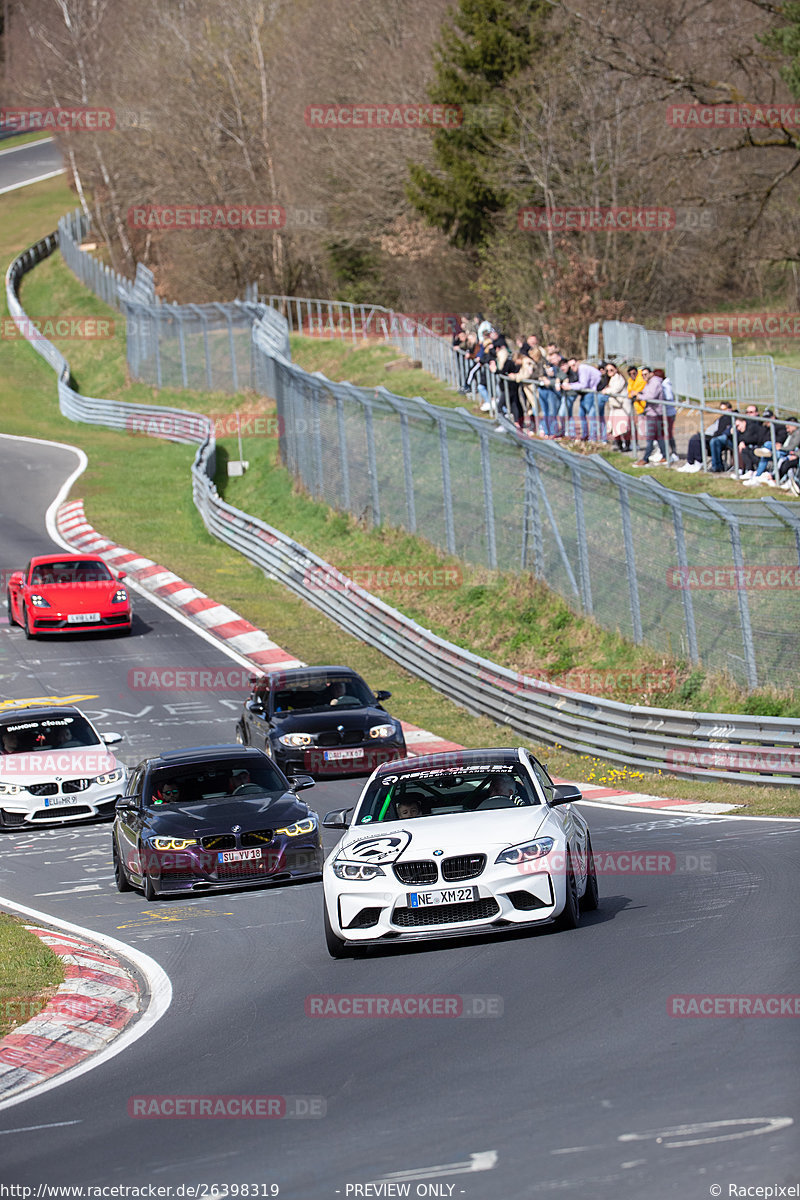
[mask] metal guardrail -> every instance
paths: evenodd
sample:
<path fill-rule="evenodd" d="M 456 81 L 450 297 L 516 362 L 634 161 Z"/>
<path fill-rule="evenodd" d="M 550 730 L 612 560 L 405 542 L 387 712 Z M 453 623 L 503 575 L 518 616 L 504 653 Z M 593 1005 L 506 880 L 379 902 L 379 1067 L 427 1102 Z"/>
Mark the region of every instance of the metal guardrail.
<path fill-rule="evenodd" d="M 691 778 L 795 785 L 800 777 L 800 722 L 731 714 L 709 714 L 627 705 L 571 691 L 506 669 L 440 638 L 349 580 L 334 568 L 278 530 L 221 500 L 215 486 L 215 438 L 208 419 L 187 411 L 87 398 L 68 386 L 69 366 L 55 348 L 38 338 L 34 346 L 59 372 L 59 404 L 70 419 L 126 429 L 151 425 L 156 435 L 165 412 L 177 413 L 186 421 L 185 427 L 170 426 L 172 440 L 199 443 L 191 470 L 194 502 L 209 531 L 358 638 L 374 646 L 471 712 L 508 724 L 518 735 L 634 766 Z M 22 275 L 54 251 L 58 238 L 53 234 L 11 263 L 6 276 L 6 292 L 11 315 L 25 318 L 16 290 Z"/>

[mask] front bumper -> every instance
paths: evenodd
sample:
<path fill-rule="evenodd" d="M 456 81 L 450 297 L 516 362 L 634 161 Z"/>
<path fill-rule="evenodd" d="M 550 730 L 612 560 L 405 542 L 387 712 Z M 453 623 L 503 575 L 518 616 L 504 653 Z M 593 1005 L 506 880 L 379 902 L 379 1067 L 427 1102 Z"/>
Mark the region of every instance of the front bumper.
<path fill-rule="evenodd" d="M 28 609 L 28 624 L 30 632 L 37 635 L 77 633 L 89 631 L 129 630 L 132 625 L 132 611 L 101 615 L 98 621 L 73 623 L 68 621 L 66 615 L 49 613 L 48 610 L 34 610 L 33 615 Z"/>
<path fill-rule="evenodd" d="M 438 883 L 429 887 L 398 885 L 392 876 L 360 885 L 337 879 L 327 867 L 324 879 L 325 900 L 332 929 L 347 942 L 366 943 L 385 939 L 420 940 L 496 930 L 500 927 L 545 924 L 554 920 L 565 906 L 565 876 L 544 871 L 523 874 L 511 867 L 486 870 L 481 877 L 462 884 Z M 408 897 L 415 892 L 456 890 L 475 886 L 477 899 L 464 903 L 411 907 Z"/>
<path fill-rule="evenodd" d="M 45 825 L 59 825 L 78 820 L 90 820 L 113 815 L 115 802 L 124 792 L 124 781 L 106 786 L 94 786 L 66 796 L 38 797 L 28 794 L 21 796 L 0 796 L 0 830 Z M 46 800 L 62 802 L 46 804 Z"/>
<path fill-rule="evenodd" d="M 276 763 L 286 775 L 308 774 L 316 778 L 339 778 L 351 775 L 370 775 L 379 765 L 408 757 L 405 743 L 384 741 L 378 746 L 373 740 L 366 746 L 325 748 L 314 746 L 296 750 L 273 743 L 272 750 Z M 324 755 L 347 750 L 347 755 L 330 759 Z"/>
<path fill-rule="evenodd" d="M 143 866 L 159 894 L 180 894 L 237 887 L 248 887 L 305 878 L 317 878 L 321 876 L 324 857 L 321 843 L 300 837 L 298 845 L 293 844 L 264 847 L 261 858 L 220 864 L 218 852 L 191 847 L 181 851 L 160 851 L 150 848 L 145 850 L 146 860 L 135 868 L 140 875 Z"/>

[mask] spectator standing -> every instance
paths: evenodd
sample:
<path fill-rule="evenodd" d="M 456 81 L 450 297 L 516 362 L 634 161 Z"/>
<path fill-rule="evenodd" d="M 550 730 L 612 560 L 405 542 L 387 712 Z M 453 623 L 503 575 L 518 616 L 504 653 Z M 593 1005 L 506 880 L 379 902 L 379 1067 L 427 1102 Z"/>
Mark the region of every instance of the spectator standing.
<path fill-rule="evenodd" d="M 630 450 L 632 401 L 629 397 L 625 376 L 614 363 L 606 363 L 607 384 L 602 393 L 607 397 L 608 413 L 608 431 L 618 450 L 626 452 Z"/>
<path fill-rule="evenodd" d="M 600 425 L 606 400 L 599 396 L 602 374 L 597 367 L 587 362 L 578 362 L 577 358 L 573 357 L 567 360 L 567 367 L 572 380 L 562 386 L 562 394 L 566 391 L 577 393 L 580 400 L 579 411 L 580 412 L 581 440 L 590 440 L 590 424 L 588 418 L 591 413 L 591 424 L 592 440 L 600 440 Z"/>
<path fill-rule="evenodd" d="M 642 366 L 641 372 L 645 379 L 645 385 L 640 394 L 640 400 L 645 403 L 644 415 L 645 419 L 645 438 L 647 443 L 641 459 L 634 463 L 634 467 L 645 467 L 653 464 L 649 461 L 654 445 L 658 444 L 662 456 L 666 461 L 666 448 L 663 435 L 663 392 L 661 380 L 650 368 Z"/>

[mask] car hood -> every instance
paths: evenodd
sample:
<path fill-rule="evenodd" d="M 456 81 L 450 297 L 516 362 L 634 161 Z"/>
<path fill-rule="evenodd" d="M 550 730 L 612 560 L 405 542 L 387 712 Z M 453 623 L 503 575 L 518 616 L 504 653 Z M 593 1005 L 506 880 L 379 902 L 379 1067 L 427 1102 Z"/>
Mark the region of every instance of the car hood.
<path fill-rule="evenodd" d="M 301 711 L 286 714 L 276 713 L 272 719 L 279 734 L 294 732 L 317 733 L 342 726 L 346 730 L 357 729 L 362 730 L 376 724 L 393 723 L 392 719 L 385 710 L 372 707 L 363 708 L 335 709 L 306 712 Z"/>
<path fill-rule="evenodd" d="M 94 747 L 85 747 L 77 749 L 63 749 L 26 754 L 4 755 L 0 757 L 0 779 L 3 783 L 26 785 L 70 778 L 92 778 L 109 773 L 124 765 L 101 743 Z"/>
<path fill-rule="evenodd" d="M 444 851 L 445 855 L 497 851 L 534 838 L 543 831 L 549 835 L 553 834 L 552 810 L 544 806 L 525 807 L 505 810 L 494 810 L 465 814 L 455 814 L 357 826 L 347 831 L 335 850 L 344 857 L 351 853 L 368 861 L 389 862 L 431 857 L 435 851 Z M 387 842 L 373 851 L 368 844 L 376 839 Z"/>
<path fill-rule="evenodd" d="M 212 832 L 230 832 L 233 825 L 241 825 L 243 832 L 255 829 L 284 827 L 309 816 L 308 808 L 294 797 L 284 794 L 278 797 L 274 794 L 270 796 L 239 797 L 202 803 L 161 805 L 147 812 L 146 826 L 155 833 L 173 836 L 195 834 L 202 836 Z"/>
<path fill-rule="evenodd" d="M 29 592 L 43 596 L 47 600 L 52 608 L 78 613 L 93 612 L 110 604 L 113 596 L 124 584 L 114 580 L 106 582 L 89 584 L 67 584 L 29 585 Z"/>

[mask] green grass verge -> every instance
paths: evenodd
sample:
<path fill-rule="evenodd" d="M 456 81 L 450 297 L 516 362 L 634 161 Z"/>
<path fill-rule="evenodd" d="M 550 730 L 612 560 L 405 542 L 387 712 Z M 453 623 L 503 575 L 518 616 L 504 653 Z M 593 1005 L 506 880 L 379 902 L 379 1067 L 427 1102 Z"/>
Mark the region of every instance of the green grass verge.
<path fill-rule="evenodd" d="M 13 136 L 0 141 L 0 151 L 16 148 L 20 146 L 48 139 L 52 137 L 51 132 L 30 132 Z"/>
<path fill-rule="evenodd" d="M 192 505 L 189 475 L 193 449 L 68 422 L 58 411 L 53 373 L 28 345 L 10 343 L 0 384 L 0 415 L 3 431 L 46 437 L 82 446 L 91 463 L 76 490 L 85 500 L 88 519 L 107 536 L 165 564 L 252 621 L 298 658 L 313 663 L 329 661 L 349 663 L 373 684 L 393 691 L 392 711 L 400 717 L 467 746 L 514 744 L 520 740 L 510 729 L 469 715 L 376 651 L 349 636 L 209 535 Z M 522 579 L 469 572 L 456 603 L 455 593 L 396 596 L 417 619 L 497 659 L 508 650 L 514 663 L 543 662 L 564 673 L 574 664 L 631 667 L 630 650 L 621 639 L 577 618 L 551 594 Z M 245 453 L 254 466 L 241 481 L 217 480 L 236 505 L 264 514 L 267 520 L 340 565 L 410 563 L 428 566 L 445 561 L 432 548 L 392 530 L 368 531 L 302 496 L 275 461 L 275 443 L 251 438 Z M 794 790 L 687 781 L 628 770 L 556 748 L 534 747 L 555 774 L 674 798 L 743 804 L 753 814 L 791 815 L 800 811 Z M 143 385 L 125 386 L 122 326 L 108 342 L 59 342 L 83 393 L 121 399 L 154 401 L 207 412 L 228 411 L 255 403 L 253 395 L 223 396 L 185 392 L 155 392 Z M 73 201 L 61 180 L 26 188 L 26 206 L 15 192 L 3 198 L 0 240 L 4 261 L 53 228 Z M 23 302 L 31 315 L 59 313 L 114 316 L 73 278 L 56 256 L 29 275 L 23 286 Z M 636 663 L 643 675 L 664 661 L 646 651 Z M 520 601 L 527 603 L 525 633 L 535 644 L 520 645 Z M 541 629 L 532 617 L 537 604 L 549 610 Z M 222 443 L 219 466 L 224 469 L 225 449 L 234 452 L 233 442 Z M 564 659 L 564 644 L 575 644 L 577 652 Z M 447 614 L 453 610 L 462 629 L 454 629 Z"/>
<path fill-rule="evenodd" d="M 44 1007 L 64 979 L 64 969 L 60 958 L 25 927 L 20 919 L 0 912 L 0 1038 L 18 1025 L 29 1020 Z"/>

